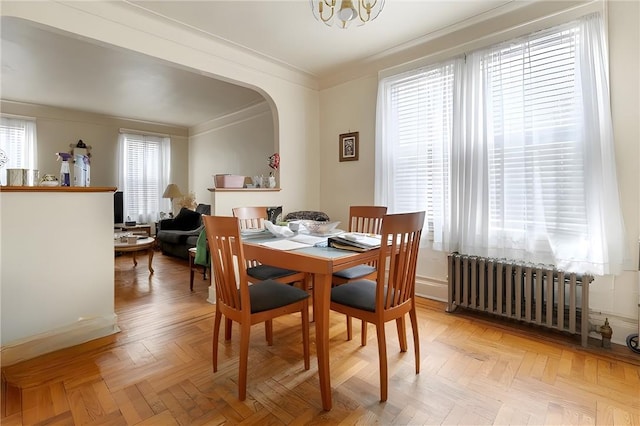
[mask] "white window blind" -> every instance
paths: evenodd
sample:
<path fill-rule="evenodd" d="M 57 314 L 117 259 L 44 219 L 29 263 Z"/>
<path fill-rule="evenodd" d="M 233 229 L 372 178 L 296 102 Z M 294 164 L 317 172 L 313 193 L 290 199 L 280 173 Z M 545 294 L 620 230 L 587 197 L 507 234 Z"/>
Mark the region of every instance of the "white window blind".
<path fill-rule="evenodd" d="M 579 34 L 576 26 L 568 29 L 540 35 L 529 40 L 494 49 L 486 54 L 483 61 L 488 82 L 487 97 L 490 111 L 489 174 L 491 229 L 513 238 L 513 233 L 526 233 L 544 226 L 550 232 L 579 236 L 587 233 L 582 139 L 580 127 L 582 113 L 579 93 L 575 90 L 577 77 L 575 58 L 576 38 Z"/>
<path fill-rule="evenodd" d="M 0 175 L 0 183 L 6 186 L 6 169 L 14 168 L 37 169 L 37 143 L 36 124 L 35 119 L 13 118 L 4 116 L 0 118 L 0 149 L 5 153 L 7 160 L 6 164 L 2 167 L 3 171 Z"/>
<path fill-rule="evenodd" d="M 389 109 L 394 125 L 391 130 L 395 141 L 394 158 L 394 186 L 390 194 L 392 201 L 391 209 L 394 213 L 426 210 L 425 225 L 429 234 L 433 234 L 435 218 L 445 215 L 447 200 L 443 195 L 448 192 L 448 147 L 451 143 L 454 66 L 451 63 L 433 68 L 421 70 L 394 81 L 389 86 Z"/>
<path fill-rule="evenodd" d="M 125 133 L 120 135 L 120 182 L 119 189 L 123 191 L 123 197 L 124 217 L 142 223 L 147 223 L 158 220 L 161 209 L 162 197 L 164 189 L 168 183 L 169 167 L 169 150 L 170 138 L 161 136 Z"/>

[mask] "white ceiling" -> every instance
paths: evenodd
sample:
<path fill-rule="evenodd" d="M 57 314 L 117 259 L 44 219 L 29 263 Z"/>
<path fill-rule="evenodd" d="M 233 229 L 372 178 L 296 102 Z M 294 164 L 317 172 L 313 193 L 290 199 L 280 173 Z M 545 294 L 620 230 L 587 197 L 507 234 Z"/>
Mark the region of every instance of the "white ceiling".
<path fill-rule="evenodd" d="M 189 127 L 247 107 L 264 100 L 257 92 L 184 70 L 144 55 L 92 43 L 14 18 L 2 17 L 0 29 L 1 35 L 2 71 L 0 83 L 1 99 L 78 109 L 120 117 Z M 393 53 L 424 42 L 433 37 L 489 17 L 515 4 L 515 0 L 387 0 L 384 9 L 376 20 L 365 25 L 344 30 L 328 27 L 313 18 L 310 4 L 307 0 L 213 1 L 132 1 L 122 5 L 206 34 L 214 39 L 252 52 L 272 61 L 320 79 L 339 69 L 356 66 L 359 62 Z"/>

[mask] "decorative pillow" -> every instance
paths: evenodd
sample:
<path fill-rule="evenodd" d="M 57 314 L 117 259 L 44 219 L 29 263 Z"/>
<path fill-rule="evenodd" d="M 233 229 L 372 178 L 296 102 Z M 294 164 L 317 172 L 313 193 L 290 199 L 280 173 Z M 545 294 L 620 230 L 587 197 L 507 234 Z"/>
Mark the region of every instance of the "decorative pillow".
<path fill-rule="evenodd" d="M 211 205 L 207 204 L 198 204 L 198 205 L 195 210 L 195 211 L 204 215 L 210 215 L 211 213 Z"/>
<path fill-rule="evenodd" d="M 197 212 L 190 210 L 184 206 L 173 220 L 173 229 L 186 231 L 195 229 L 200 226 L 200 220 L 201 214 Z"/>
<path fill-rule="evenodd" d="M 285 221 L 298 220 L 305 220 L 324 221 L 328 221 L 330 220 L 327 214 L 323 212 L 315 211 L 297 211 L 289 213 L 285 216 Z"/>
<path fill-rule="evenodd" d="M 282 221 L 282 206 L 273 206 L 271 207 L 267 207 L 267 215 L 268 219 L 271 223 L 276 224 Z"/>

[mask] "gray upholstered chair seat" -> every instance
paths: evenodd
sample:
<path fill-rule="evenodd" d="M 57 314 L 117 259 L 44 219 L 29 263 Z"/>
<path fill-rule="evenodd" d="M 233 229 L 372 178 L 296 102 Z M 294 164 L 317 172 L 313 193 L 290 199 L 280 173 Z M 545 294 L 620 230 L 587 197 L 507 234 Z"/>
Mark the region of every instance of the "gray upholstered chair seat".
<path fill-rule="evenodd" d="M 247 268 L 247 274 L 251 277 L 258 280 L 262 281 L 270 279 L 276 279 L 299 273 L 296 271 L 262 264 Z"/>
<path fill-rule="evenodd" d="M 364 265 L 359 265 L 336 272 L 332 275 L 343 278 L 347 280 L 352 280 L 357 278 L 366 276 L 376 271 L 375 267 L 369 265 L 363 264 Z"/>
<path fill-rule="evenodd" d="M 374 312 L 375 310 L 376 283 L 375 281 L 365 280 L 357 280 L 338 286 L 331 288 L 331 301 L 344 305 L 363 310 Z"/>
<path fill-rule="evenodd" d="M 255 313 L 274 309 L 288 305 L 308 298 L 309 294 L 303 290 L 289 285 L 270 280 L 266 280 L 249 286 L 249 290 L 251 307 L 251 313 Z"/>

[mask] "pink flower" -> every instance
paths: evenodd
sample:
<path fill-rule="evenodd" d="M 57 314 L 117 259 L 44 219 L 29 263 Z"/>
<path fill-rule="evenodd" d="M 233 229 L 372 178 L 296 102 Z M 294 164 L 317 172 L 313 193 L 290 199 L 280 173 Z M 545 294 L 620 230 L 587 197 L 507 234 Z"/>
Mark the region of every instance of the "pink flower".
<path fill-rule="evenodd" d="M 275 153 L 269 157 L 269 165 L 272 169 L 277 170 L 279 169 L 280 159 L 280 157 L 278 153 Z"/>

